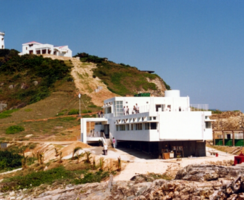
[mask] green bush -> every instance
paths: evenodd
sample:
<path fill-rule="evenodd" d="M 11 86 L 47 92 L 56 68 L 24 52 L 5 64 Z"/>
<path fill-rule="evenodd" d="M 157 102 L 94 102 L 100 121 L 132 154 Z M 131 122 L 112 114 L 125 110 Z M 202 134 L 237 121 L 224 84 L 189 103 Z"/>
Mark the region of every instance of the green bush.
<path fill-rule="evenodd" d="M 59 119 L 62 121 L 66 121 L 64 122 L 68 121 L 72 121 L 77 119 L 74 117 L 64 117 Z"/>
<path fill-rule="evenodd" d="M 78 184 L 85 183 L 100 182 L 104 179 L 108 177 L 109 177 L 110 172 L 105 172 L 101 171 L 92 173 L 87 173 L 88 169 L 81 170 L 77 170 L 71 171 L 67 170 L 62 166 L 56 168 L 45 171 L 33 172 L 27 175 L 23 176 L 17 176 L 6 179 L 2 182 L 0 184 L 0 191 L 3 192 L 22 189 L 26 188 L 30 188 L 34 187 L 39 186 L 42 184 L 49 184 L 49 185 L 55 182 L 56 181 L 62 181 L 62 183 L 69 183 Z M 84 174 L 84 178 L 82 179 L 80 178 L 80 174 Z M 90 164 L 89 167 L 90 169 Z M 116 172 L 111 172 L 114 173 Z"/>
<path fill-rule="evenodd" d="M 82 110 L 82 113 L 92 113 L 92 111 L 90 110 Z"/>
<path fill-rule="evenodd" d="M 18 109 L 13 109 L 11 110 L 7 110 L 0 113 L 0 119 L 6 118 L 11 116 L 11 112 L 12 113 L 16 111 L 18 111 Z"/>
<path fill-rule="evenodd" d="M 23 157 L 18 154 L 15 154 L 9 151 L 0 151 L 0 170 L 7 170 L 5 169 L 10 170 L 16 168 L 21 167 L 22 163 L 21 164 L 21 160 Z"/>
<path fill-rule="evenodd" d="M 101 180 L 107 177 L 109 177 L 110 172 L 109 174 L 109 172 L 97 171 L 99 172 L 94 173 L 96 174 L 90 173 L 85 174 L 84 178 L 82 179 L 75 179 L 74 182 L 76 184 L 93 183 L 94 182 L 101 182 Z"/>
<path fill-rule="evenodd" d="M 68 115 L 72 115 L 79 114 L 79 109 L 71 109 L 68 113 Z"/>
<path fill-rule="evenodd" d="M 29 188 L 41 185 L 42 184 L 52 184 L 55 180 L 68 178 L 71 177 L 71 172 L 66 170 L 62 167 L 58 167 L 50 170 L 45 171 L 33 172 L 25 176 L 18 176 L 5 180 L 5 182 L 9 182 L 9 184 L 4 184 L 1 189 L 1 191 L 5 191 L 16 189 L 20 189 Z M 10 186 L 11 184 L 11 188 Z"/>
<path fill-rule="evenodd" d="M 20 103 L 24 103 L 26 105 L 37 102 L 44 98 L 48 97 L 53 90 L 55 82 L 59 80 L 71 81 L 70 71 L 72 66 L 67 66 L 63 61 L 57 60 L 53 60 L 49 58 L 43 58 L 42 56 L 28 55 L 20 56 L 12 50 L 7 50 L 5 51 L 0 51 L 0 76 L 6 78 L 5 81 L 12 84 L 17 85 L 20 83 L 20 80 L 24 80 L 27 87 L 24 90 L 20 89 L 20 85 L 16 87 L 14 93 L 9 94 L 8 90 L 4 89 L 1 95 L 1 99 L 6 99 L 9 103 L 7 105 L 11 107 Z M 38 85 L 34 85 L 32 81 L 38 81 Z"/>
<path fill-rule="evenodd" d="M 15 125 L 8 127 L 6 130 L 6 134 L 13 134 L 21 132 L 25 130 L 24 127 L 16 125 Z"/>

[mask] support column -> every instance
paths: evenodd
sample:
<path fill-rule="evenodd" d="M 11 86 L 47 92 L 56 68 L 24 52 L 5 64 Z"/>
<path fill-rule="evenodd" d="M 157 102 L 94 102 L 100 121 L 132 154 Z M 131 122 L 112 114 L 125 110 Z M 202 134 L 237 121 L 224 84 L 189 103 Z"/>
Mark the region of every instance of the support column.
<path fill-rule="evenodd" d="M 232 145 L 235 146 L 235 133 L 236 132 L 232 131 Z"/>
<path fill-rule="evenodd" d="M 87 143 L 87 136 L 86 133 L 87 135 L 86 130 L 87 130 L 86 123 L 87 123 L 86 119 L 82 118 L 80 119 L 81 125 L 81 140 L 83 143 Z"/>
<path fill-rule="evenodd" d="M 223 146 L 225 146 L 225 135 L 224 131 L 222 131 L 223 141 Z"/>

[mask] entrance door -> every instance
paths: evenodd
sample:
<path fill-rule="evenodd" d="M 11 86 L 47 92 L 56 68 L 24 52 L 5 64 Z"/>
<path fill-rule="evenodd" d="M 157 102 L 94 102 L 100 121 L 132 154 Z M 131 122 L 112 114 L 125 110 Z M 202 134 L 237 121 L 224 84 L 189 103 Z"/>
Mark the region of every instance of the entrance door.
<path fill-rule="evenodd" d="M 106 138 L 109 138 L 109 134 L 110 130 L 109 128 L 109 124 L 105 124 L 104 127 L 104 133 Z"/>

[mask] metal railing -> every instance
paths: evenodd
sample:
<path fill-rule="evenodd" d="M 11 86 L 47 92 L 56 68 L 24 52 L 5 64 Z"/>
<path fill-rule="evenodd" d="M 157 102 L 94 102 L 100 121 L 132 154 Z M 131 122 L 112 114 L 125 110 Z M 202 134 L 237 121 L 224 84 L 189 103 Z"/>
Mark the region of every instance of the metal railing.
<path fill-rule="evenodd" d="M 208 104 L 192 104 L 190 105 L 191 111 L 208 111 Z"/>

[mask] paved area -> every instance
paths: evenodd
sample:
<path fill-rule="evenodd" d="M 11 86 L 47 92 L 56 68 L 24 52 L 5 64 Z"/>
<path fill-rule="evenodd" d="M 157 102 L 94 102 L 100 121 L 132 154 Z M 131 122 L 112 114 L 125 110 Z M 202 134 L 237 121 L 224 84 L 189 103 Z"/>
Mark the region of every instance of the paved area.
<path fill-rule="evenodd" d="M 206 157 L 196 157 L 182 158 L 182 161 L 176 161 L 176 159 L 170 159 L 166 160 L 160 159 L 150 159 L 150 156 L 144 153 L 130 149 L 117 149 L 114 151 L 110 150 L 108 151 L 108 155 L 105 157 L 117 158 L 120 156 L 123 161 L 125 161 L 125 168 L 119 175 L 114 178 L 115 182 L 117 180 L 130 180 L 135 174 L 140 173 L 144 173 L 144 174 L 149 172 L 158 173 L 164 173 L 169 165 L 175 164 L 184 167 L 190 164 L 203 164 L 207 162 L 213 162 L 227 160 L 234 160 L 234 155 L 233 155 L 213 149 L 206 147 L 206 151 L 207 155 Z M 209 151 L 213 151 L 218 152 L 218 157 L 214 156 L 215 155 L 210 155 Z"/>
<path fill-rule="evenodd" d="M 129 180 L 136 174 L 145 174 L 149 172 L 156 173 L 164 173 L 169 165 L 179 165 L 182 167 L 192 164 L 203 164 L 207 162 L 212 162 L 228 160 L 234 160 L 234 155 L 233 155 L 213 149 L 206 147 L 206 151 L 207 155 L 206 157 L 192 157 L 184 158 L 180 161 L 176 161 L 176 159 L 169 159 L 165 160 L 161 159 L 153 159 L 147 154 L 133 149 L 119 148 L 121 149 L 108 148 L 108 155 L 102 155 L 103 151 L 103 147 L 91 147 L 93 148 L 84 149 L 80 151 L 80 153 L 84 151 L 89 151 L 93 154 L 102 156 L 106 158 L 112 158 L 117 159 L 119 156 L 123 162 L 122 167 L 123 165 L 124 169 L 119 175 L 114 178 L 115 181 L 122 180 Z M 218 158 L 214 155 L 210 155 L 210 151 L 218 152 Z M 70 155 L 63 158 L 64 159 L 68 159 L 73 155 Z"/>

